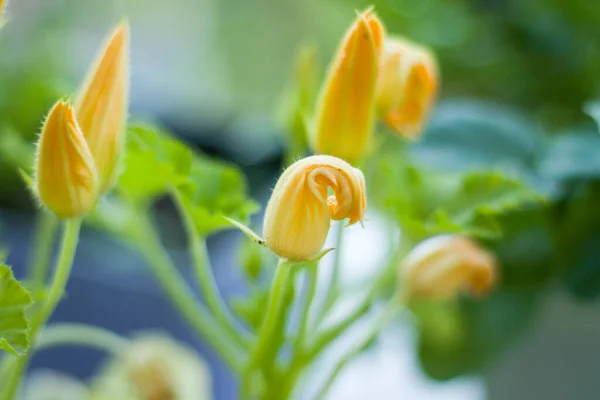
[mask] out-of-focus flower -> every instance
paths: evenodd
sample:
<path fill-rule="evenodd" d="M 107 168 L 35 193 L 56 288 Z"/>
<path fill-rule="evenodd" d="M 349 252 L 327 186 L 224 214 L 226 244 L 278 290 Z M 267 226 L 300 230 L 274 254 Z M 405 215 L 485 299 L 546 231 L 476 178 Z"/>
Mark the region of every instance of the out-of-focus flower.
<path fill-rule="evenodd" d="M 111 189 L 117 177 L 119 157 L 123 152 L 127 114 L 128 91 L 129 81 L 129 30 L 127 22 L 123 22 L 113 31 L 91 67 L 83 84 L 78 93 L 75 103 L 77 117 L 89 147 L 94 157 L 100 180 L 100 193 L 105 193 Z"/>
<path fill-rule="evenodd" d="M 96 202 L 98 190 L 98 180 L 93 157 L 90 151 L 76 119 L 74 110 L 68 102 L 60 100 L 51 109 L 44 123 L 41 135 L 38 144 L 35 168 L 35 191 L 43 205 L 49 208 L 61 218 L 79 217 L 92 210 Z"/>
<path fill-rule="evenodd" d="M 322 87 L 319 101 L 316 112 L 316 123 L 313 140 L 314 150 L 318 153 L 332 155 L 354 163 L 360 160 L 366 152 L 373 129 L 377 81 L 380 54 L 384 35 L 383 26 L 370 9 L 360 15 L 349 29 L 341 43 Z"/>
<path fill-rule="evenodd" d="M 413 139 L 420 135 L 433 105 L 437 94 L 439 77 L 437 64 L 434 55 L 427 49 L 402 38 L 386 38 L 381 59 L 381 66 L 378 84 L 377 101 L 377 110 L 380 118 L 400 135 L 406 138 Z"/>
<path fill-rule="evenodd" d="M 103 371 L 94 381 L 92 385 L 92 400 L 98 400 L 208 400 L 212 399 L 211 378 L 208 366 L 196 355 L 194 351 L 174 341 L 169 337 L 157 334 L 143 334 L 133 340 L 131 345 L 123 355 L 110 361 Z"/>
<path fill-rule="evenodd" d="M 25 383 L 24 390 L 24 394 L 22 398 L 26 400 L 89 400 L 89 394 L 86 386 L 81 382 L 71 377 L 55 371 L 48 370 L 34 371 Z"/>
<path fill-rule="evenodd" d="M 0 30 L 6 22 L 5 12 L 6 10 L 6 3 L 8 3 L 4 0 L 0 0 Z"/>
<path fill-rule="evenodd" d="M 364 177 L 361 171 L 342 160 L 332 156 L 312 156 L 297 161 L 285 170 L 277 182 L 265 211 L 264 228 L 264 236 L 267 246 L 278 256 L 294 260 L 306 260 L 316 255 L 325 243 L 331 220 L 342 220 L 349 217 L 349 225 L 363 221 L 367 203 Z M 334 194 L 327 197 L 328 188 L 332 189 Z"/>
<path fill-rule="evenodd" d="M 490 291 L 496 281 L 497 267 L 494 257 L 469 238 L 450 235 L 444 235 L 428 239 L 416 246 L 406 257 L 402 263 L 400 273 L 401 282 L 404 295 L 408 298 L 447 299 L 455 297 L 459 292 L 464 291 L 476 296 L 481 296 Z"/>

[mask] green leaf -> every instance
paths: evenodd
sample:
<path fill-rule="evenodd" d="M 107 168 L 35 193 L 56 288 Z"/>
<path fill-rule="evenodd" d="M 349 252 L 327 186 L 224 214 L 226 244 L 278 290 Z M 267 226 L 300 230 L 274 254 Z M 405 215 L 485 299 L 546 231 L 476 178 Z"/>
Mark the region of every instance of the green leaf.
<path fill-rule="evenodd" d="M 192 151 L 182 143 L 172 138 L 164 132 L 150 127 L 135 126 L 128 129 L 128 140 L 126 148 L 125 167 L 119 179 L 118 188 L 119 192 L 134 203 L 141 203 L 149 201 L 155 197 L 165 193 L 171 186 L 184 183 L 188 178 L 191 172 L 193 156 Z"/>
<path fill-rule="evenodd" d="M 372 193 L 371 198 L 394 217 L 402 228 L 408 230 L 415 239 L 442 233 L 459 233 L 479 237 L 498 237 L 502 231 L 498 218 L 510 211 L 523 208 L 543 200 L 542 195 L 524 183 L 506 176 L 497 171 L 486 171 L 442 173 L 420 169 L 414 165 L 399 163 L 396 156 L 390 159 L 386 157 L 380 159 L 376 174 L 372 177 L 371 187 Z"/>
<path fill-rule="evenodd" d="M 439 105 L 433 114 L 422 139 L 412 147 L 411 152 L 425 165 L 439 169 L 466 170 L 476 168 L 492 169 L 499 167 L 509 169 L 511 173 L 528 172 L 535 165 L 540 144 L 540 136 L 534 125 L 522 115 L 512 109 L 478 101 L 460 100 L 447 100 Z"/>
<path fill-rule="evenodd" d="M 600 177 L 600 147 L 600 135 L 594 132 L 576 132 L 563 133 L 552 140 L 540 163 L 540 170 L 549 177 L 560 180 L 587 179 L 591 179 Z"/>
<path fill-rule="evenodd" d="M 197 231 L 201 236 L 231 227 L 230 223 L 225 217 L 248 222 L 249 216 L 258 209 L 257 204 L 248 198 L 246 180 L 238 169 L 224 163 L 197 156 L 193 162 L 190 174 L 184 182 L 175 188 L 179 194 L 183 205 L 191 215 Z"/>
<path fill-rule="evenodd" d="M 584 109 L 585 112 L 591 117 L 592 117 L 600 129 L 600 101 L 596 100 L 597 101 L 591 101 L 585 104 Z"/>
<path fill-rule="evenodd" d="M 25 315 L 25 310 L 33 303 L 29 292 L 14 277 L 12 271 L 8 266 L 1 264 L 0 267 L 0 348 L 17 356 L 20 356 L 26 353 L 30 346 L 28 338 L 28 322 Z"/>
<path fill-rule="evenodd" d="M 537 304 L 535 295 L 528 291 L 501 290 L 480 301 L 464 299 L 452 303 L 430 302 L 413 305 L 412 310 L 417 318 L 419 337 L 418 350 L 421 364 L 425 372 L 434 379 L 445 380 L 469 373 L 479 373 L 512 343 L 527 328 Z"/>

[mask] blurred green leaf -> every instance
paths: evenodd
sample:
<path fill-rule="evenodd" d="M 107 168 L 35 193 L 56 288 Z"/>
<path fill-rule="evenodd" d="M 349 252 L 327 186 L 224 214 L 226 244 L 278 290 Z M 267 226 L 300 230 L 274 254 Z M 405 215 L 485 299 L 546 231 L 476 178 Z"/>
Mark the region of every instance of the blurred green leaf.
<path fill-rule="evenodd" d="M 14 277 L 12 271 L 7 265 L 0 264 L 0 349 L 7 351 L 17 356 L 20 356 L 27 352 L 30 346 L 28 336 L 29 325 L 25 315 L 25 310 L 33 303 L 29 292 Z"/>
<path fill-rule="evenodd" d="M 206 235 L 231 226 L 223 216 L 227 216 L 244 222 L 257 208 L 256 204 L 248 198 L 246 181 L 241 172 L 233 166 L 220 161 L 212 160 L 194 152 L 184 144 L 156 129 L 141 127 L 131 127 L 129 131 L 125 168 L 120 178 L 118 189 L 121 194 L 134 203 L 146 203 L 174 188 L 179 195 L 181 203 L 189 211 L 199 235 Z"/>
<path fill-rule="evenodd" d="M 594 299 L 600 295 L 600 244 L 600 201 L 600 182 L 596 181 L 587 184 L 574 193 L 573 198 L 566 204 L 558 222 L 557 233 L 559 242 L 558 253 L 561 270 L 563 274 L 567 289 L 574 295 L 583 299 Z"/>
<path fill-rule="evenodd" d="M 600 128 L 600 101 L 596 100 L 597 101 L 591 101 L 585 104 L 584 109 L 585 112 L 595 121 L 599 128 Z"/>
<path fill-rule="evenodd" d="M 588 179 L 600 177 L 600 141 L 600 135 L 594 132 L 567 132 L 556 137 L 551 140 L 540 164 L 540 170 L 546 175 L 554 179 L 562 180 L 577 179 Z"/>
<path fill-rule="evenodd" d="M 184 183 L 188 178 L 191 172 L 193 155 L 191 150 L 182 143 L 170 137 L 165 133 L 149 127 L 135 126 L 128 129 L 128 137 L 125 160 L 125 167 L 120 177 L 118 185 L 118 191 L 131 201 L 135 203 L 141 203 L 151 201 L 155 196 L 165 193 L 170 187 Z"/>
<path fill-rule="evenodd" d="M 502 288 L 509 290 L 538 290 L 554 279 L 559 272 L 556 256 L 556 239 L 555 226 L 551 220 L 548 207 L 544 205 L 511 212 L 500 217 L 498 221 L 502 228 L 502 236 L 487 242 L 487 246 L 495 256 L 498 262 L 499 272 L 499 281 Z"/>
<path fill-rule="evenodd" d="M 412 152 L 418 160 L 429 166 L 436 168 L 462 170 L 482 167 L 488 169 L 496 167 L 506 168 L 507 172 L 516 173 L 529 170 L 535 166 L 540 142 L 539 132 L 525 117 L 516 111 L 496 104 L 469 100 L 447 100 L 439 105 L 433 114 L 422 139 L 412 147 Z"/>
<path fill-rule="evenodd" d="M 447 380 L 464 374 L 481 372 L 482 368 L 510 345 L 529 324 L 536 305 L 536 295 L 529 291 L 499 290 L 488 298 L 478 301 L 463 299 L 452 303 L 430 302 L 413 305 L 412 309 L 418 321 L 419 339 L 418 350 L 421 364 L 426 373 L 434 379 Z"/>
<path fill-rule="evenodd" d="M 479 171 L 463 173 L 437 173 L 420 169 L 413 165 L 402 164 L 393 158 L 379 160 L 377 171 L 372 184 L 372 198 L 395 217 L 401 227 L 408 230 L 414 238 L 422 238 L 441 233 L 460 233 L 480 237 L 498 237 L 501 232 L 501 227 L 497 219 L 509 211 L 520 209 L 543 200 L 541 194 L 524 183 L 507 177 L 496 171 Z"/>
<path fill-rule="evenodd" d="M 248 222 L 249 216 L 258 209 L 257 204 L 248 198 L 246 181 L 239 170 L 222 162 L 195 157 L 188 179 L 176 187 L 182 198 L 182 203 L 190 211 L 199 235 L 206 235 L 215 231 L 232 227 L 224 217 L 226 216 L 241 221 Z"/>

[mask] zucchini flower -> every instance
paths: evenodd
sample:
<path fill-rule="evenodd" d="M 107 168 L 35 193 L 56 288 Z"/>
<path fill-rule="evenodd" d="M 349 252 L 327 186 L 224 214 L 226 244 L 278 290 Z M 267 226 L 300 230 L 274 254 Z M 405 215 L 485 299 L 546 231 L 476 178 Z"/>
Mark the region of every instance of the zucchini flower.
<path fill-rule="evenodd" d="M 133 339 L 131 343 L 120 356 L 114 358 L 108 362 L 99 375 L 92 383 L 90 400 L 144 400 L 177 399 L 212 400 L 212 380 L 209 369 L 205 362 L 197 355 L 195 351 L 165 335 L 154 333 L 143 333 Z"/>
<path fill-rule="evenodd" d="M 491 290 L 496 280 L 497 267 L 494 257 L 469 238 L 450 235 L 444 235 L 427 239 L 416 246 L 403 261 L 400 272 L 404 295 L 411 298 L 449 299 L 457 296 L 459 292 L 464 291 L 476 296 L 484 295 Z"/>
<path fill-rule="evenodd" d="M 264 239 L 268 247 L 278 256 L 292 260 L 307 260 L 316 255 L 324 245 L 329 229 L 331 219 L 338 220 L 349 219 L 348 225 L 363 221 L 367 203 L 364 177 L 361 171 L 342 160 L 334 157 L 321 155 L 304 158 L 296 162 L 286 169 L 277 182 L 265 211 L 264 228 Z M 333 191 L 333 195 L 327 197 L 329 187 Z"/>
<path fill-rule="evenodd" d="M 41 203 L 50 209 L 58 216 L 62 218 L 80 217 L 92 210 L 96 202 L 98 191 L 98 179 L 93 157 L 76 119 L 74 110 L 68 102 L 60 100 L 51 109 L 44 123 L 38 145 L 35 166 L 35 191 Z"/>
<path fill-rule="evenodd" d="M 400 135 L 408 139 L 414 139 L 420 135 L 435 100 L 438 88 L 438 69 L 434 56 L 425 48 L 404 39 L 396 38 L 388 38 L 385 42 L 382 56 L 377 97 L 377 111 L 379 116 L 386 124 Z"/>
<path fill-rule="evenodd" d="M 376 87 L 379 64 L 379 57 L 384 35 L 383 26 L 370 9 L 359 15 L 345 35 L 329 68 L 328 74 L 322 87 L 316 113 L 316 124 L 313 137 L 313 148 L 318 153 L 332 155 L 353 163 L 358 162 L 366 152 L 372 133 L 375 114 Z"/>
<path fill-rule="evenodd" d="M 123 151 L 127 114 L 129 75 L 129 27 L 124 21 L 113 31 L 105 45 L 98 55 L 77 95 L 75 102 L 77 117 L 95 161 L 100 180 L 100 193 L 107 193 L 113 186 L 118 174 L 118 160 Z"/>

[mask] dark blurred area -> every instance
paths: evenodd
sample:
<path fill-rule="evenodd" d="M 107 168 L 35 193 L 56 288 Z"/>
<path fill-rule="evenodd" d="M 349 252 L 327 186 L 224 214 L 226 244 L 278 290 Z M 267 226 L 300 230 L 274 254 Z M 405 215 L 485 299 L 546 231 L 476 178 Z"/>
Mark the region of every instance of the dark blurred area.
<path fill-rule="evenodd" d="M 119 19 L 127 15 L 132 29 L 130 120 L 152 120 L 201 151 L 240 165 L 248 180 L 252 197 L 264 203 L 281 168 L 287 138 L 276 116 L 292 71 L 294 56 L 301 43 L 315 43 L 323 69 L 356 10 L 374 5 L 389 34 L 403 35 L 431 47 L 439 59 L 442 81 L 441 99 L 422 141 L 411 147 L 410 157 L 434 170 L 466 171 L 494 167 L 528 182 L 549 198 L 542 206 L 506 213 L 501 222 L 505 236 L 488 243 L 502 262 L 502 288 L 482 304 L 465 303 L 455 309 L 422 310 L 419 362 L 428 376 L 442 381 L 472 373 L 484 377 L 489 399 L 596 399 L 598 390 L 591 372 L 600 368 L 600 313 L 596 303 L 600 290 L 600 139 L 594 117 L 595 100 L 600 98 L 600 1 L 583 0 L 350 0 L 180 0 L 169 2 L 154 0 L 69 1 L 15 0 L 9 3 L 8 22 L 0 35 L 0 239 L 11 249 L 9 260 L 22 275 L 32 234 L 35 206 L 15 167 L 32 164 L 31 148 L 47 110 L 56 99 L 75 92 L 103 37 Z M 116 268 L 90 264 L 76 272 L 69 294 L 83 301 L 62 305 L 55 318 L 98 323 L 121 332 L 150 327 L 168 329 L 181 339 L 193 342 L 138 261 L 123 249 L 116 251 Z M 210 239 L 209 246 L 220 286 L 225 293 L 239 293 L 243 285 L 230 247 L 237 235 L 225 232 Z M 169 202 L 159 203 L 168 242 L 175 255 L 182 251 L 184 239 Z M 208 349 L 194 342 L 216 367 L 217 399 L 235 398 L 231 376 Z M 56 353 L 39 357 L 38 364 L 63 369 L 72 363 L 92 365 L 98 360 L 79 353 Z M 107 239 L 89 230 L 79 265 L 91 260 L 99 263 Z M 84 377 L 93 368 L 79 367 L 78 373 Z M 563 360 L 569 367 L 558 368 Z"/>

